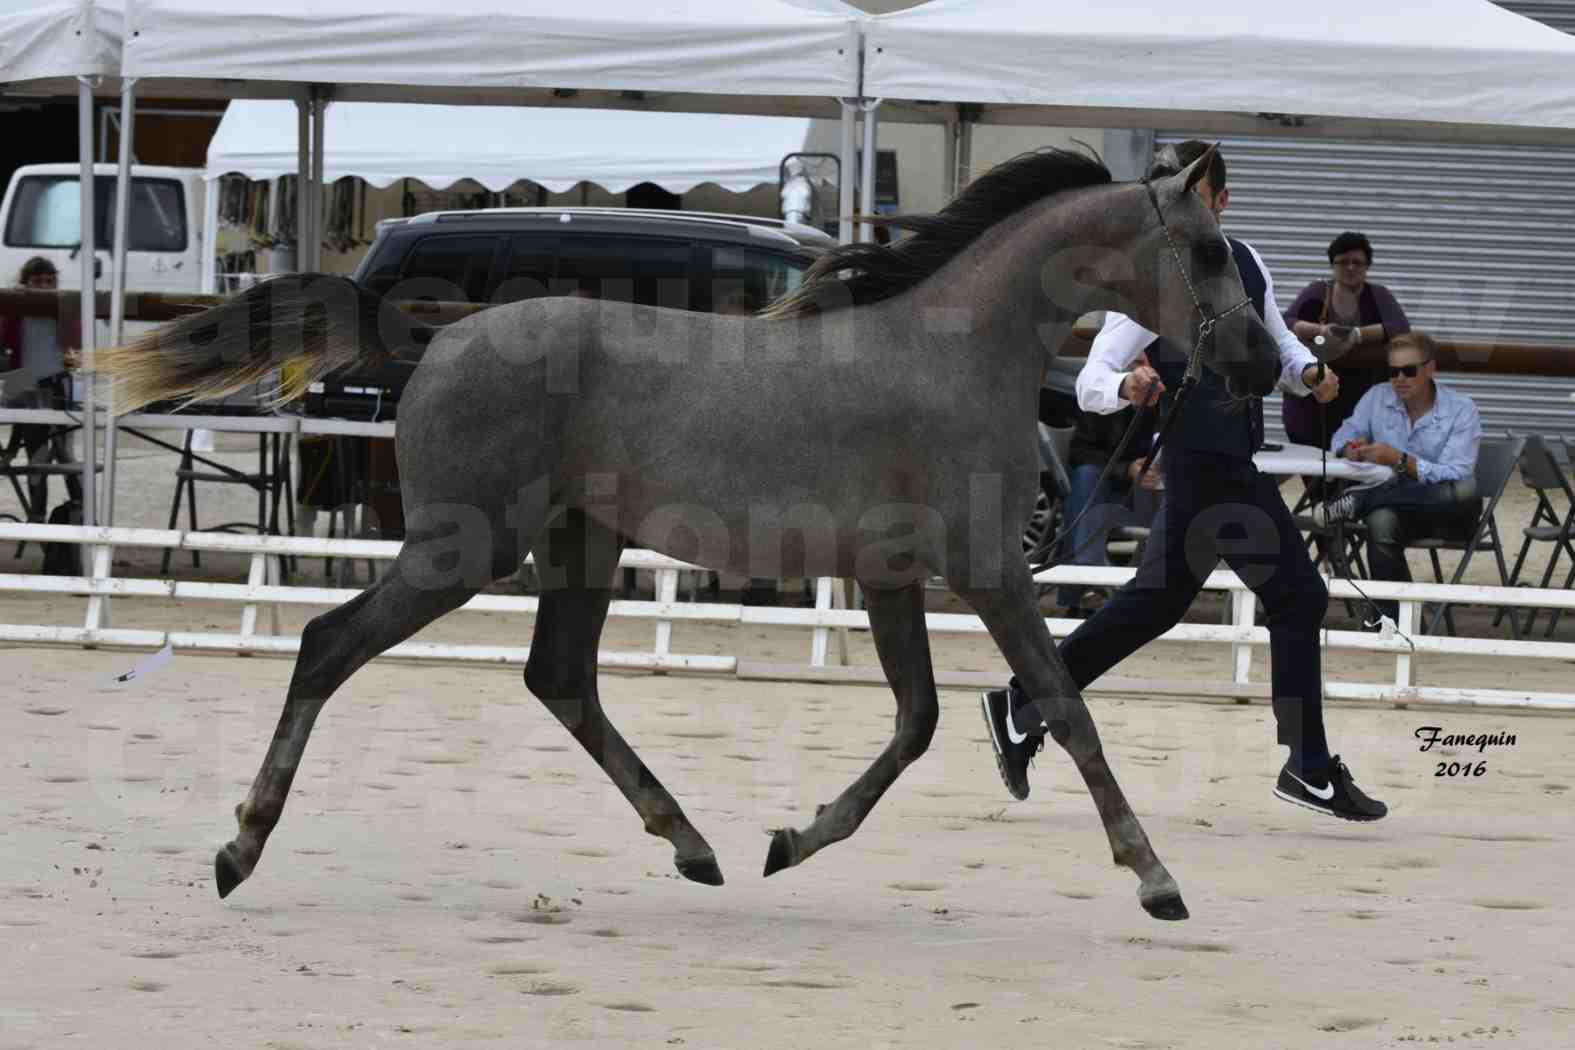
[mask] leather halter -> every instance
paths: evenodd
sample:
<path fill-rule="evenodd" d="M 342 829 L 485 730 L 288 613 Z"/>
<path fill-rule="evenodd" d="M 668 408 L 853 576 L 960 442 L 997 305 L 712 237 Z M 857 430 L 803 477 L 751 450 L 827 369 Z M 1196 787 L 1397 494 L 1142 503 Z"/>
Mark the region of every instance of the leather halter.
<path fill-rule="evenodd" d="M 1202 318 L 1199 323 L 1197 340 L 1191 352 L 1181 386 L 1163 420 L 1151 451 L 1144 461 L 1139 475 L 1146 473 L 1161 450 L 1183 404 L 1200 379 L 1204 347 L 1212 340 L 1217 323 L 1251 303 L 1250 297 L 1246 297 L 1225 310 L 1215 314 L 1204 304 L 1191 279 L 1190 273 L 1168 228 L 1152 182 L 1145 178 L 1143 184 L 1173 257 L 1182 276 L 1196 311 Z"/>

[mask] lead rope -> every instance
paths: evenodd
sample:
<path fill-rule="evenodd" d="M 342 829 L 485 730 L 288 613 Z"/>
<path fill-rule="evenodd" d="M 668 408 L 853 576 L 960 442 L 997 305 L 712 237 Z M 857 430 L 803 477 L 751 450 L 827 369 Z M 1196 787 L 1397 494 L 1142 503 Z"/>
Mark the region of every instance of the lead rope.
<path fill-rule="evenodd" d="M 1327 405 L 1319 402 L 1321 490 L 1322 503 L 1326 511 L 1331 502 L 1327 465 L 1329 449 L 1329 439 L 1327 419 Z M 1376 602 L 1364 592 L 1351 574 L 1348 563 L 1343 574 L 1333 576 L 1349 584 L 1358 594 L 1372 612 L 1373 619 L 1362 619 L 1363 626 L 1382 628 L 1384 617 Z M 1336 523 L 1330 541 L 1340 553 L 1338 560 L 1343 563 L 1347 560 L 1344 549 L 1345 533 L 1345 523 Z M 1396 622 L 1394 634 L 1407 644 L 1414 655 L 1415 651 L 1414 640 L 1407 634 L 1400 631 Z M 1315 385 L 1321 384 L 1325 376 L 1325 364 L 1319 359 Z M 1331 569 L 1336 568 L 1334 558 L 1331 554 Z"/>

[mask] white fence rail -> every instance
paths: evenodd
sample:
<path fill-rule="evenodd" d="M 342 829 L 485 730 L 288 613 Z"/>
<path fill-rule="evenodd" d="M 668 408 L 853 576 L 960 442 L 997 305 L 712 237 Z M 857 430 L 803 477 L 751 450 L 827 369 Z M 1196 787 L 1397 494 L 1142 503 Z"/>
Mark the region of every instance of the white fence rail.
<path fill-rule="evenodd" d="M 279 605 L 335 606 L 355 596 L 357 590 L 281 584 L 280 559 L 287 556 L 391 560 L 401 548 L 399 542 L 242 535 L 225 533 L 0 523 L 0 542 L 61 542 L 88 546 L 91 574 L 80 578 L 0 573 L 0 592 L 79 595 L 87 600 L 82 628 L 0 623 L 0 642 L 29 645 L 102 646 L 279 655 L 297 652 L 299 637 L 279 633 Z M 869 627 L 864 611 L 832 607 L 838 590 L 831 580 L 817 580 L 815 608 L 763 607 L 676 601 L 679 573 L 698 568 L 652 552 L 634 549 L 623 554 L 622 566 L 656 572 L 655 601 L 612 601 L 609 615 L 653 621 L 656 635 L 649 651 L 602 651 L 598 660 L 604 667 L 846 682 L 883 682 L 878 666 L 846 666 L 846 630 Z M 1323 631 L 1325 648 L 1393 653 L 1396 663 L 1391 684 L 1339 682 L 1336 667 L 1326 661 L 1326 695 L 1336 698 L 1418 703 L 1575 710 L 1575 694 L 1505 689 L 1461 689 L 1413 684 L 1414 660 L 1429 654 L 1472 655 L 1503 660 L 1506 672 L 1521 660 L 1575 660 L 1575 643 L 1413 636 L 1423 602 L 1575 609 L 1575 591 L 1361 581 L 1361 591 L 1345 580 L 1330 580 L 1331 598 L 1388 598 L 1400 601 L 1400 631 L 1392 637 L 1354 631 Z M 1253 647 L 1268 645 L 1268 630 L 1256 624 L 1253 595 L 1232 572 L 1215 572 L 1204 586 L 1231 594 L 1231 624 L 1181 624 L 1163 636 L 1164 640 L 1230 645 L 1234 655 L 1232 681 L 1154 680 L 1105 676 L 1092 691 L 1149 694 L 1231 696 L 1243 699 L 1268 696 L 1266 684 L 1250 680 Z M 806 664 L 766 664 L 729 656 L 675 653 L 671 649 L 673 622 L 800 627 L 811 632 Z M 251 560 L 246 584 L 113 577 L 113 550 L 117 547 L 162 548 L 247 554 Z M 111 602 L 137 598 L 220 601 L 242 606 L 236 633 L 197 633 L 112 626 Z M 383 654 L 390 659 L 522 665 L 529 654 L 526 647 L 406 642 Z M 1119 585 L 1131 577 L 1131 569 L 1062 566 L 1038 575 L 1041 582 Z M 536 597 L 478 594 L 460 611 L 535 613 Z M 931 633 L 986 633 L 981 621 L 970 615 L 932 613 L 926 618 Z M 996 684 L 993 675 L 936 670 L 942 686 Z M 1075 629 L 1079 621 L 1048 618 L 1047 624 L 1058 637 Z M 833 633 L 840 635 L 840 661 L 829 662 Z"/>

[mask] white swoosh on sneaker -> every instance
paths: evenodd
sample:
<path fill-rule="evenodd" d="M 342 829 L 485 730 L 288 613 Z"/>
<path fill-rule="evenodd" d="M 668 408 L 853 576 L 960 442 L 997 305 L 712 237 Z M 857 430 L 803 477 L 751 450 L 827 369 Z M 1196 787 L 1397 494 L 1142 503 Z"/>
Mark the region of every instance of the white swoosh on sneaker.
<path fill-rule="evenodd" d="M 1319 799 L 1325 801 L 1331 800 L 1334 795 L 1334 786 L 1332 781 L 1322 789 L 1316 788 L 1287 770 L 1287 774 L 1294 780 L 1305 788 L 1310 794 Z"/>
<path fill-rule="evenodd" d="M 1019 731 L 1015 724 L 1010 700 L 1009 698 L 1005 721 L 1008 738 L 1013 745 L 1020 745 L 1027 740 L 1028 734 Z"/>

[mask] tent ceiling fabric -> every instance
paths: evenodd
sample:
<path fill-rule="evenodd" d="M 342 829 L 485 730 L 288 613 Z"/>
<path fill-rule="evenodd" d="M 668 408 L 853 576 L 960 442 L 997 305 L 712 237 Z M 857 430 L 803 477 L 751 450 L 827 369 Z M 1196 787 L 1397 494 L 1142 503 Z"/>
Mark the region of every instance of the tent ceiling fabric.
<path fill-rule="evenodd" d="M 1254 0 L 1228 0 L 1176 6 L 1161 16 L 1144 0 L 1108 0 L 1091 6 L 1051 5 L 1033 0 L 932 0 L 917 7 L 874 17 L 866 25 L 865 95 L 890 99 L 977 103 L 989 110 L 997 106 L 1058 106 L 1063 119 L 1079 110 L 1147 111 L 1148 126 L 1166 126 L 1161 114 L 1198 127 L 1201 115 L 1295 114 L 1316 119 L 1564 130 L 1575 129 L 1575 93 L 1569 90 L 1575 39 L 1482 0 L 1401 0 L 1380 4 L 1365 0 L 1333 0 L 1307 5 L 1264 5 Z"/>
<path fill-rule="evenodd" d="M 739 192 L 776 181 L 782 156 L 805 149 L 809 119 L 571 109 L 542 109 L 341 102 L 328 105 L 325 121 L 324 181 L 355 175 L 380 188 L 408 176 L 439 190 L 469 177 L 496 193 L 525 178 L 560 193 L 585 180 L 617 193 L 649 180 L 676 194 L 708 182 Z M 238 101 L 231 103 L 208 149 L 207 178 L 238 172 L 255 179 L 296 173 L 297 165 L 297 116 L 294 102 Z"/>
<path fill-rule="evenodd" d="M 777 0 L 585 0 L 567 4 L 542 0 L 447 0 L 436 4 L 411 0 L 274 0 L 262 5 L 215 4 L 209 0 L 128 0 L 128 37 L 124 53 L 124 75 L 140 77 L 283 83 L 405 85 L 410 101 L 424 101 L 419 88 L 477 89 L 523 88 L 604 89 L 756 96 L 829 96 L 857 94 L 857 9 L 827 0 L 793 3 Z"/>
<path fill-rule="evenodd" d="M 54 88 L 76 94 L 74 78 L 81 75 L 109 77 L 119 76 L 123 19 L 120 3 L 96 3 L 90 0 L 0 0 L 0 84 L 58 81 Z"/>

